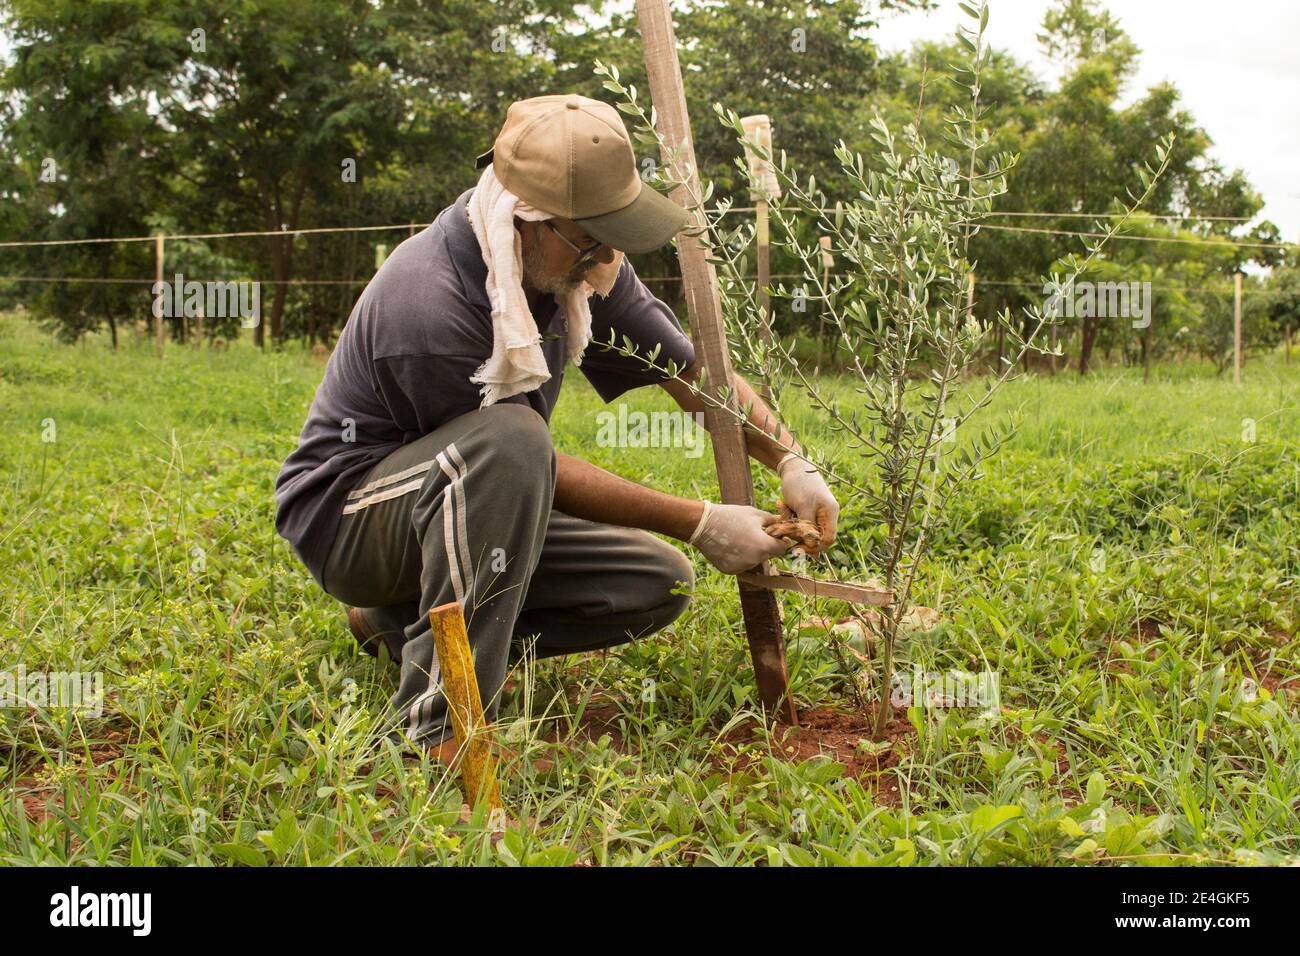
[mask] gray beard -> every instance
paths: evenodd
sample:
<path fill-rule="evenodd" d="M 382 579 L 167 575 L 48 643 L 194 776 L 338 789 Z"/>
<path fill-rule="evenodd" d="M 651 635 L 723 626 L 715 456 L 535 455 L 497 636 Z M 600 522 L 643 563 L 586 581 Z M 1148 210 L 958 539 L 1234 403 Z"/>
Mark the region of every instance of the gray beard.
<path fill-rule="evenodd" d="M 547 271 L 543 258 L 537 246 L 530 246 L 523 251 L 522 268 L 524 282 L 539 292 L 555 295 L 562 295 L 576 288 L 579 280 L 574 280 L 567 274 L 556 275 Z"/>

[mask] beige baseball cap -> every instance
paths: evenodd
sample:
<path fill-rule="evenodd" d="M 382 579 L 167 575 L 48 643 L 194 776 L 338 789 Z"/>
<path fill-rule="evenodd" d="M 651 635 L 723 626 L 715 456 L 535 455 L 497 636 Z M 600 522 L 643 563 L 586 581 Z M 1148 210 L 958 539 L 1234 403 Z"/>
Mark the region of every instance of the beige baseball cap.
<path fill-rule="evenodd" d="M 629 253 L 648 252 L 665 244 L 688 223 L 687 211 L 642 180 L 638 173 L 632 143 L 618 111 L 604 102 L 575 94 L 552 94 L 516 101 L 508 108 L 506 120 L 491 149 L 476 159 L 478 169 L 492 163 L 497 179 L 512 193 L 539 210 L 574 221 L 591 237 L 615 249 Z"/>

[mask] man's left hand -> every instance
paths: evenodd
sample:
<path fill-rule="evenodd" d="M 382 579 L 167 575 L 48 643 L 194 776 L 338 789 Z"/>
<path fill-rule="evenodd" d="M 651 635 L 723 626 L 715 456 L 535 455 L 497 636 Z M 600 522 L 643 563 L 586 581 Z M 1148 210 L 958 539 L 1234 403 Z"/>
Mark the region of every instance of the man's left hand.
<path fill-rule="evenodd" d="M 826 551 L 834 541 L 840 506 L 824 480 L 814 465 L 796 456 L 788 456 L 778 465 L 783 503 L 798 519 L 811 521 L 816 524 L 821 534 L 821 544 L 817 554 Z"/>

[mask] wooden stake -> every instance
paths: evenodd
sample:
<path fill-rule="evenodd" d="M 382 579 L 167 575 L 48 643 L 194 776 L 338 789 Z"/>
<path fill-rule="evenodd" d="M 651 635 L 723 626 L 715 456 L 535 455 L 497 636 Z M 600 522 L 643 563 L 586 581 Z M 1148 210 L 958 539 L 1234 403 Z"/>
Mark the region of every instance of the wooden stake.
<path fill-rule="evenodd" d="M 165 235 L 161 231 L 156 234 L 156 283 L 161 284 L 163 280 Z M 156 348 L 159 359 L 164 355 L 164 327 L 161 309 L 155 309 L 157 313 L 154 320 L 155 330 Z M 176 301 L 180 296 L 180 290 L 174 290 L 175 294 L 171 297 L 171 301 Z"/>
<path fill-rule="evenodd" d="M 693 340 L 704 367 L 705 380 L 700 386 L 720 402 L 724 397 L 730 412 L 711 407 L 706 412 L 713 447 L 721 496 L 724 503 L 754 505 L 753 483 L 742 425 L 735 414 L 738 410 L 714 267 L 708 260 L 709 251 L 699 237 L 678 233 L 677 246 Z M 700 186 L 671 17 L 666 0 L 637 0 L 637 10 L 652 100 L 666 149 L 681 149 L 671 170 L 673 178 L 686 181 L 672 195 L 680 205 L 692 207 L 691 195 L 699 195 Z M 797 717 L 788 694 L 788 679 L 779 607 L 773 591 L 738 581 L 741 603 L 760 701 L 770 714 L 796 725 Z M 702 228 L 705 224 L 694 211 L 688 229 Z"/>
<path fill-rule="evenodd" d="M 1243 275 L 1241 271 L 1235 271 L 1234 276 L 1234 384 L 1240 384 L 1241 380 L 1242 352 L 1242 285 Z"/>
<path fill-rule="evenodd" d="M 501 808 L 496 772 L 496 758 L 492 748 L 492 728 L 485 720 L 464 619 L 460 604 L 454 602 L 430 609 L 429 616 L 436 648 L 443 693 L 446 699 L 448 712 L 459 748 L 459 756 L 466 801 L 472 807 L 476 807 L 480 799 L 485 799 L 490 813 Z"/>

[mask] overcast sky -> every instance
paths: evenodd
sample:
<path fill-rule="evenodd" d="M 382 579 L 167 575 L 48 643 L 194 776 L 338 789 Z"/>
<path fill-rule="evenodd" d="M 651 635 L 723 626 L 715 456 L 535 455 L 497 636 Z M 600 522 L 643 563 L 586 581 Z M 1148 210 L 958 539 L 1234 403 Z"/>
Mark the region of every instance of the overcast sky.
<path fill-rule="evenodd" d="M 1211 152 L 1229 169 L 1241 167 L 1266 204 L 1260 216 L 1276 223 L 1287 241 L 1300 241 L 1300 48 L 1300 1 L 1286 0 L 1102 0 L 1141 50 L 1138 72 L 1125 91 L 1125 103 L 1138 98 L 1151 85 L 1168 80 L 1177 86 L 1185 106 L 1215 142 Z M 1036 34 L 1050 0 L 990 0 L 991 16 L 985 39 L 1031 65 L 1041 78 L 1055 80 L 1060 70 L 1039 51 Z M 942 39 L 950 36 L 964 16 L 954 0 L 944 0 L 936 11 L 886 16 L 874 36 L 885 49 L 904 49 L 919 39 Z"/>

